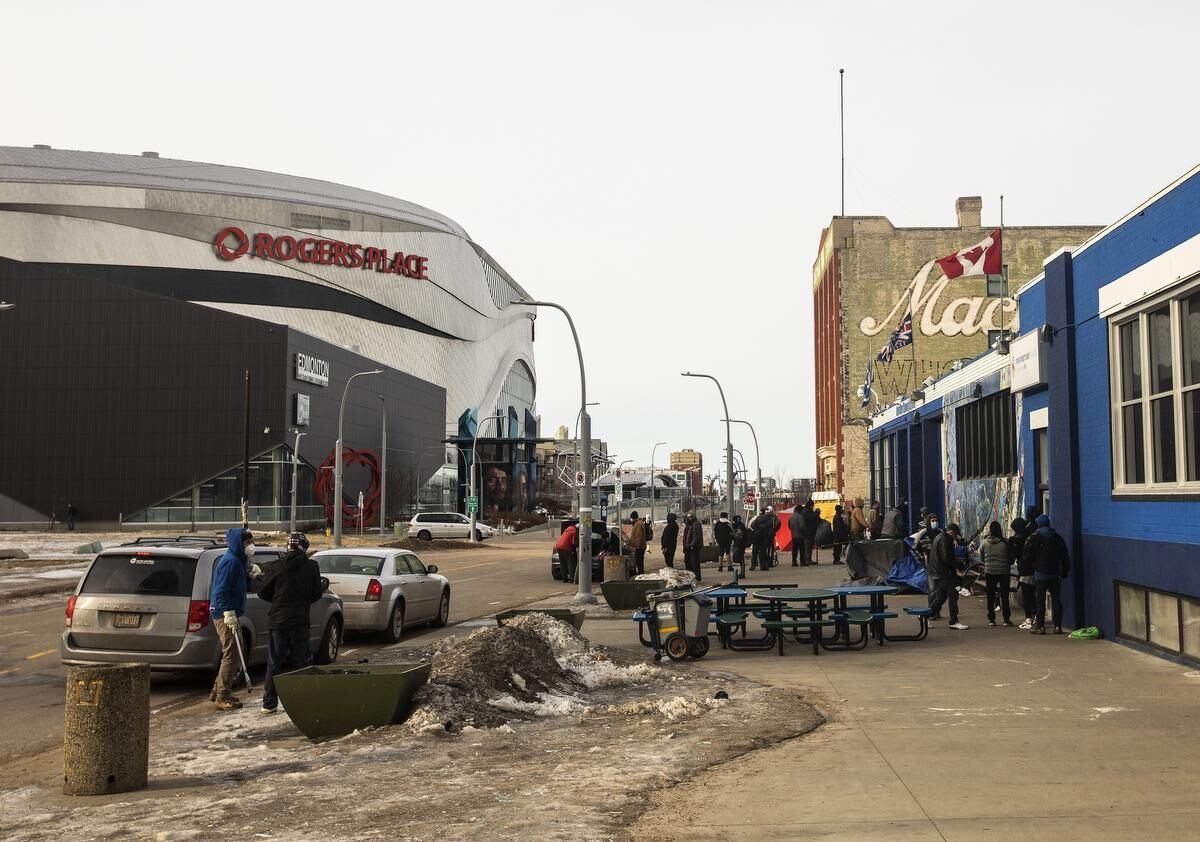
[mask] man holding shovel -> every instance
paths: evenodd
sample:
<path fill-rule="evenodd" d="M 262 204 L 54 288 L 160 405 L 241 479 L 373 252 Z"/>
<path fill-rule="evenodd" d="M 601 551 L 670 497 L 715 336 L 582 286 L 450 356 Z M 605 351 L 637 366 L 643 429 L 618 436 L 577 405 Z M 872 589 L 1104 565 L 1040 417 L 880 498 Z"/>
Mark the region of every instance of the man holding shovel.
<path fill-rule="evenodd" d="M 212 620 L 221 646 L 221 661 L 211 697 L 219 710 L 237 710 L 243 705 L 233 694 L 233 683 L 239 671 L 244 671 L 244 657 L 241 652 L 239 617 L 245 612 L 251 560 L 254 550 L 253 535 L 247 528 L 235 527 L 226 531 L 227 550 L 214 565 L 210 603 Z M 246 680 L 249 688 L 249 677 L 247 673 Z"/>

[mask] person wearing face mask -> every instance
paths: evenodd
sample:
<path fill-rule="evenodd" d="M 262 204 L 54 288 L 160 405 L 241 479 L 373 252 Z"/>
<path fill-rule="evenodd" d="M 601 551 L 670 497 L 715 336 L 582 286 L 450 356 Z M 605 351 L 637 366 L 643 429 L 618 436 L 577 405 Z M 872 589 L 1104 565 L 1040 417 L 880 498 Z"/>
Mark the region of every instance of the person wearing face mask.
<path fill-rule="evenodd" d="M 956 547 L 961 538 L 961 532 L 957 524 L 951 523 L 933 539 L 927 570 L 929 582 L 929 606 L 933 613 L 931 620 L 940 619 L 940 611 L 944 604 L 949 606 L 949 628 L 957 630 L 967 630 L 968 626 L 958 621 L 958 572 L 961 565 L 956 553 Z"/>
<path fill-rule="evenodd" d="M 220 710 L 237 710 L 243 705 L 233 693 L 233 683 L 240 669 L 236 635 L 240 633 L 239 618 L 244 614 L 254 549 L 254 536 L 250 530 L 240 527 L 228 529 L 226 535 L 227 550 L 214 565 L 210 602 L 212 619 L 221 647 L 221 661 L 210 698 Z"/>

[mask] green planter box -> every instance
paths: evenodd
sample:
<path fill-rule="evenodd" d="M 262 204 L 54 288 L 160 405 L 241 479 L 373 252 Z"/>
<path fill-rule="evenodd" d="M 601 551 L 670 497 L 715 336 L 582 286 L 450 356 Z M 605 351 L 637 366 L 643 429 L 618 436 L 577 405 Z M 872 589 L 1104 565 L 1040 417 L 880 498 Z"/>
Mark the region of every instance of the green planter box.
<path fill-rule="evenodd" d="M 601 583 L 601 589 L 608 606 L 614 610 L 635 610 L 647 607 L 646 594 L 652 591 L 662 590 L 666 589 L 666 581 L 659 579 L 652 580 L 608 581 Z"/>
<path fill-rule="evenodd" d="M 531 614 L 545 614 L 556 619 L 572 625 L 577 631 L 581 629 L 585 618 L 585 610 L 581 608 L 545 608 L 543 609 L 513 609 L 498 613 L 496 617 L 498 626 L 503 626 L 509 621 L 519 616 Z"/>
<path fill-rule="evenodd" d="M 428 663 L 311 666 L 276 676 L 274 680 L 282 704 L 294 724 L 310 739 L 348 734 L 357 729 L 390 725 L 403 721 L 411 711 L 411 700 L 419 688 L 427 682 L 431 667 Z"/>

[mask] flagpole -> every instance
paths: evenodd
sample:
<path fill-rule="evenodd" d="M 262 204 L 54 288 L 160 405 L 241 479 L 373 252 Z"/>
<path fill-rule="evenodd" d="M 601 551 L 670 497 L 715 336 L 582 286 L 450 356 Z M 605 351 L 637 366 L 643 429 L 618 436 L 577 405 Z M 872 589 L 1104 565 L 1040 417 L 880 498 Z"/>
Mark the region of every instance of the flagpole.
<path fill-rule="evenodd" d="M 912 314 L 912 308 L 910 303 L 909 313 L 912 320 L 910 331 L 910 339 L 911 353 L 912 369 L 911 373 L 912 387 L 911 391 L 919 388 L 919 384 L 916 378 L 916 371 L 915 338 L 917 330 L 916 316 Z"/>
<path fill-rule="evenodd" d="M 1005 241 L 1004 232 L 1004 195 L 1000 193 L 1000 212 L 1001 256 L 1002 265 L 1001 268 L 1003 291 L 1001 306 L 1002 321 L 1005 308 L 1005 302 L 1009 296 L 1008 279 L 1008 271 L 1007 264 L 1004 260 L 1004 245 Z M 1002 325 L 1001 330 L 1004 338 L 1007 339 L 1009 331 L 1007 326 Z M 1011 327 L 1011 318 L 1008 323 Z"/>
<path fill-rule="evenodd" d="M 845 217 L 845 158 L 844 135 L 844 68 L 840 68 L 839 73 L 840 103 L 840 125 L 841 149 L 841 217 Z"/>

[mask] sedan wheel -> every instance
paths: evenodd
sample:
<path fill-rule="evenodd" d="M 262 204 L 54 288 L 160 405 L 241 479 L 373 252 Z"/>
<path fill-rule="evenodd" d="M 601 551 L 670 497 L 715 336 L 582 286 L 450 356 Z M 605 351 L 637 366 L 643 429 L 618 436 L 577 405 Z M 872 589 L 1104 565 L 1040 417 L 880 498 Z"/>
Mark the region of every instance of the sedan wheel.
<path fill-rule="evenodd" d="M 340 650 L 341 636 L 341 623 L 335 618 L 331 618 L 327 624 L 321 640 L 316 663 L 324 665 L 335 663 Z"/>
<path fill-rule="evenodd" d="M 435 627 L 442 627 L 447 626 L 450 608 L 450 594 L 448 590 L 444 590 L 441 598 L 440 605 L 437 617 L 432 621 L 431 625 Z"/>
<path fill-rule="evenodd" d="M 404 607 L 402 599 L 397 599 L 392 612 L 388 626 L 384 634 L 388 643 L 397 643 L 402 638 L 404 623 Z"/>

